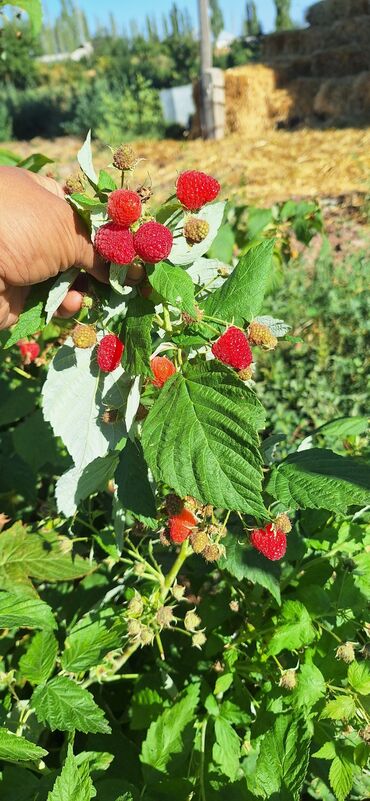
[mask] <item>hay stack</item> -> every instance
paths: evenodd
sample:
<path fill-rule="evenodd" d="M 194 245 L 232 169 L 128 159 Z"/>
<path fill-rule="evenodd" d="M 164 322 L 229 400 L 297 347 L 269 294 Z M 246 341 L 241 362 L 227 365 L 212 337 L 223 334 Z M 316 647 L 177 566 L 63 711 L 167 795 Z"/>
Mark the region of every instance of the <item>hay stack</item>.
<path fill-rule="evenodd" d="M 323 82 L 314 100 L 314 112 L 324 118 L 329 118 L 338 123 L 347 123 L 353 121 L 361 121 L 366 115 L 370 120 L 370 72 L 364 72 L 354 78 L 350 76 L 339 79 L 334 79 Z"/>
<path fill-rule="evenodd" d="M 357 16 L 370 14 L 370 0 L 322 0 L 309 8 L 306 13 L 306 20 L 311 26 L 331 25 L 337 20 L 344 18 L 348 18 Z"/>

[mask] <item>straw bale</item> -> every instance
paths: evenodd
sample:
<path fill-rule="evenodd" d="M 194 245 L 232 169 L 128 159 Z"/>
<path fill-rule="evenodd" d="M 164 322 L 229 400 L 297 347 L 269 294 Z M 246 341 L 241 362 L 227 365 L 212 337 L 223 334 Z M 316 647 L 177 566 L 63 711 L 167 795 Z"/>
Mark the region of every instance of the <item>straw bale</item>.
<path fill-rule="evenodd" d="M 309 8 L 306 13 L 306 19 L 311 26 L 332 25 L 334 21 L 338 20 L 344 17 L 353 17 L 365 14 L 370 14 L 370 0 L 322 0 Z"/>
<path fill-rule="evenodd" d="M 331 26 L 319 26 L 298 30 L 278 32 L 264 37 L 262 43 L 262 58 L 270 63 L 277 59 L 287 56 L 308 56 L 316 51 L 351 44 L 369 51 L 370 47 L 370 16 L 363 15 L 352 18 L 345 18 L 337 21 Z"/>
<path fill-rule="evenodd" d="M 345 122 L 353 120 L 359 120 L 370 123 L 370 72 L 364 72 L 356 76 L 347 76 L 341 79 L 332 79 L 323 82 L 314 100 L 314 110 L 316 114 L 328 119 L 332 122 Z"/>
<path fill-rule="evenodd" d="M 312 77 L 339 77 L 356 74 L 361 72 L 366 71 L 370 68 L 370 49 L 364 50 L 358 47 L 350 45 L 314 52 L 312 58 Z"/>

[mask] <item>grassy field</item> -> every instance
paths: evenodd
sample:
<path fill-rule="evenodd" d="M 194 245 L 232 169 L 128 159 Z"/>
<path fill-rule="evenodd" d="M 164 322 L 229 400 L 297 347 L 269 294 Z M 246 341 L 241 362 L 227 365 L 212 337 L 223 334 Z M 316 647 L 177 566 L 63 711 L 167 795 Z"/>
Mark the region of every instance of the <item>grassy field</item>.
<path fill-rule="evenodd" d="M 265 205 L 291 197 L 301 196 L 334 197 L 356 193 L 368 194 L 370 181 L 370 129 L 355 129 L 348 128 L 327 130 L 270 131 L 258 139 L 253 131 L 230 136 L 219 142 L 198 140 L 192 141 L 158 141 L 144 140 L 135 144 L 138 153 L 143 159 L 135 174 L 135 180 L 150 180 L 155 187 L 157 198 L 161 199 L 173 191 L 175 174 L 185 169 L 196 168 L 215 174 L 222 184 L 224 192 L 233 200 Z M 52 141 L 37 139 L 27 142 L 8 143 L 3 145 L 24 156 L 36 151 L 41 151 L 55 160 L 55 175 L 62 179 L 75 169 L 75 155 L 80 145 L 79 140 L 69 137 L 63 137 Z M 105 167 L 110 161 L 109 149 L 95 143 L 96 163 L 97 167 Z"/>

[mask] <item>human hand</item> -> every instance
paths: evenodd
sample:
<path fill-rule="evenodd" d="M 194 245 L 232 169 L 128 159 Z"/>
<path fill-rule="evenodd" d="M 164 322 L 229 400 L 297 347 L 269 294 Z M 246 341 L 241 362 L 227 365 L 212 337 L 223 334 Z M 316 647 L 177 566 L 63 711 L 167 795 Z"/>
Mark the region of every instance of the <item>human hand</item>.
<path fill-rule="evenodd" d="M 108 281 L 107 266 L 94 251 L 89 234 L 82 220 L 66 201 L 62 190 L 55 180 L 15 167 L 0 167 L 0 329 L 9 327 L 16 322 L 31 286 L 52 277 L 74 265 L 81 267 L 94 277 L 104 282 Z M 79 312 L 83 299 L 81 293 L 72 289 L 68 293 L 58 312 L 59 316 L 71 316 Z M 139 282 L 143 279 L 143 268 L 137 265 L 130 265 L 126 281 L 130 286 Z"/>

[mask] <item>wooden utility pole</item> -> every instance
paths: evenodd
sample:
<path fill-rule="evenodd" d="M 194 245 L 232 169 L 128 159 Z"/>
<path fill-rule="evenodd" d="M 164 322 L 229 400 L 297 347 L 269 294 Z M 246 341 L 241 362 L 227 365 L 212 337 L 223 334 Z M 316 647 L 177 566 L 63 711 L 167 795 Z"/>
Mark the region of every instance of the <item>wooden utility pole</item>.
<path fill-rule="evenodd" d="M 212 47 L 208 0 L 198 0 L 200 35 L 200 59 L 201 63 L 200 84 L 200 114 L 202 138 L 207 139 L 221 139 L 224 135 L 225 111 L 224 78 L 222 70 L 212 67 Z"/>

